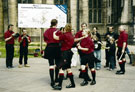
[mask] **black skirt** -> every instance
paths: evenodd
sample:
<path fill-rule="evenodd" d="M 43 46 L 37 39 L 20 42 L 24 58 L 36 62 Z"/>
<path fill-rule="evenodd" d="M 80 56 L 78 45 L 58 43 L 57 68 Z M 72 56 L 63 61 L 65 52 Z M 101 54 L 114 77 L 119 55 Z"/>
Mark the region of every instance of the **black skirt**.
<path fill-rule="evenodd" d="M 57 43 L 50 43 L 52 44 L 48 44 L 44 51 L 44 58 L 47 59 L 56 59 L 61 57 L 61 52 L 60 48 L 61 48 L 59 44 Z"/>
<path fill-rule="evenodd" d="M 71 68 L 71 61 L 73 54 L 74 53 L 70 50 L 66 50 L 68 51 L 63 51 L 61 55 L 62 56 L 59 64 L 58 63 L 58 68 L 62 68 L 64 70 L 70 68 Z"/>

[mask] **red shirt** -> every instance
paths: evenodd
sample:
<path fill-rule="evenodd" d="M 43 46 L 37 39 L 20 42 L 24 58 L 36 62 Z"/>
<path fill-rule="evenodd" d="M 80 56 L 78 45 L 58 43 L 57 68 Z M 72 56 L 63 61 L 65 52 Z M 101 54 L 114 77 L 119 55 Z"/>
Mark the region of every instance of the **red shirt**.
<path fill-rule="evenodd" d="M 59 38 L 61 42 L 61 51 L 65 51 L 71 49 L 74 43 L 74 38 L 71 32 L 67 32 L 59 36 Z"/>
<path fill-rule="evenodd" d="M 5 39 L 11 37 L 11 35 L 15 32 L 7 30 L 4 34 L 4 37 Z M 14 38 L 13 36 L 10 40 L 6 41 L 6 44 L 14 44 Z"/>
<path fill-rule="evenodd" d="M 93 52 L 94 50 L 94 44 L 91 38 L 89 37 L 82 39 L 80 43 L 81 47 L 90 49 L 87 51 L 83 51 L 82 49 L 82 53 L 88 54 Z"/>
<path fill-rule="evenodd" d="M 125 31 L 121 31 L 123 32 L 120 32 L 120 36 L 119 36 L 117 44 L 119 48 L 120 46 L 122 48 L 123 47 L 123 43 L 126 42 L 126 46 L 125 49 L 127 46 L 128 35 Z"/>
<path fill-rule="evenodd" d="M 44 33 L 44 40 L 47 44 L 52 43 L 59 43 L 59 41 L 54 39 L 53 36 L 53 32 L 57 30 L 56 28 L 51 28 L 47 29 Z M 58 36 L 62 34 L 59 30 L 56 34 Z"/>
<path fill-rule="evenodd" d="M 22 40 L 22 34 L 21 36 L 19 36 L 18 42 L 21 42 L 21 39 L 22 41 L 22 43 L 23 47 L 27 46 L 25 45 L 31 42 L 31 39 L 30 36 L 27 35 L 29 40 L 30 40 L 30 42 L 26 43 L 26 39 L 25 39 Z"/>
<path fill-rule="evenodd" d="M 81 30 L 76 33 L 75 38 L 79 38 L 82 37 L 82 32 L 84 31 Z"/>

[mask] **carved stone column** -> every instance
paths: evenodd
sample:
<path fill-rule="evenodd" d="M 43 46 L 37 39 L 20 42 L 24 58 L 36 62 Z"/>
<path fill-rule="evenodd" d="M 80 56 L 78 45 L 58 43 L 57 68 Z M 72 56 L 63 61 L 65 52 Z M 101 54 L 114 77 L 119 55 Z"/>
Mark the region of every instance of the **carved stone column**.
<path fill-rule="evenodd" d="M 14 30 L 13 28 L 14 32 L 17 32 L 17 0 L 8 0 L 8 12 L 9 24 L 13 24 L 14 26 Z"/>
<path fill-rule="evenodd" d="M 2 38 L 3 36 L 4 30 L 3 26 L 4 28 L 3 22 L 4 24 L 3 19 L 3 9 L 2 0 L 0 0 L 0 38 Z M 0 40 L 1 40 L 2 39 L 0 39 Z"/>
<path fill-rule="evenodd" d="M 70 1 L 71 13 L 71 22 L 72 28 L 76 31 L 77 31 L 77 27 L 76 29 L 77 25 L 77 0 L 72 0 Z"/>

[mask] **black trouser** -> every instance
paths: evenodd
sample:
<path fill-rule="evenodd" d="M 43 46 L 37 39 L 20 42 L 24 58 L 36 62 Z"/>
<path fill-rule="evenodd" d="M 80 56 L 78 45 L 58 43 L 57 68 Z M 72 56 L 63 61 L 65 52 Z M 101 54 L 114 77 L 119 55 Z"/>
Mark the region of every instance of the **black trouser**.
<path fill-rule="evenodd" d="M 115 63 L 116 65 L 115 60 L 115 56 L 111 55 L 110 54 L 109 60 L 110 64 L 109 67 L 110 69 L 114 69 L 115 67 Z"/>
<path fill-rule="evenodd" d="M 14 65 L 12 65 L 14 54 L 14 44 L 6 44 L 6 67 L 12 67 Z"/>
<path fill-rule="evenodd" d="M 106 48 L 105 53 L 106 57 L 105 55 L 106 58 L 106 62 L 105 66 L 109 67 L 109 52 Z"/>
<path fill-rule="evenodd" d="M 27 58 L 28 52 L 28 47 L 26 47 L 20 46 L 20 51 L 19 64 L 22 64 L 22 60 L 24 55 L 24 64 L 27 64 L 28 56 Z"/>

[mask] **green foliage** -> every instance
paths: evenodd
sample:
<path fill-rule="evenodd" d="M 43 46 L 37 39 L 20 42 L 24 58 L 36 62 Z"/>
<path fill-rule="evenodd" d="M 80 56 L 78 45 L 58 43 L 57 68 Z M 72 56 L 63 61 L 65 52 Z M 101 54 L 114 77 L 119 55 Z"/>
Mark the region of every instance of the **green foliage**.
<path fill-rule="evenodd" d="M 39 42 L 34 42 L 30 44 L 29 43 L 28 53 L 29 51 L 28 57 L 34 57 L 35 50 L 40 48 L 40 46 Z M 0 53 L 0 58 L 5 58 L 6 56 L 5 42 L 3 41 L 1 41 L 0 44 L 0 51 L 1 55 Z M 14 57 L 19 57 L 19 44 L 17 40 L 15 42 L 14 49 L 15 47 L 14 52 Z M 40 52 L 38 52 L 38 56 L 41 56 Z M 45 47 L 45 44 L 43 44 L 43 47 Z"/>

